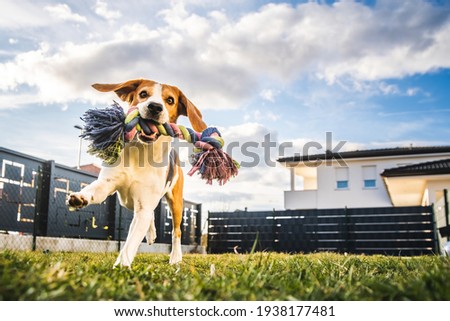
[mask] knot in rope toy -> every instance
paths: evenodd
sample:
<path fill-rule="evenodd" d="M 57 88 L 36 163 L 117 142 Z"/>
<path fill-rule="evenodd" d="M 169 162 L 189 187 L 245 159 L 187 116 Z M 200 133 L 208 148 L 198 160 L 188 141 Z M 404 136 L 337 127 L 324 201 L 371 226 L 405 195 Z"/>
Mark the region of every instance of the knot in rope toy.
<path fill-rule="evenodd" d="M 112 165 L 117 161 L 126 143 L 132 141 L 136 137 L 144 143 L 149 143 L 157 140 L 162 135 L 185 140 L 195 146 L 191 161 L 193 167 L 188 173 L 191 177 L 196 171 L 211 185 L 213 180 L 217 180 L 221 186 L 232 177 L 236 176 L 240 165 L 223 151 L 224 142 L 218 129 L 214 127 L 208 127 L 201 133 L 196 132 L 190 128 L 172 123 L 165 123 L 161 124 L 151 120 L 141 118 L 137 108 L 130 108 L 126 116 L 120 104 L 114 102 L 111 106 L 101 109 L 88 109 L 81 118 L 85 123 L 81 137 L 90 141 L 88 152 L 102 159 L 107 164 Z"/>

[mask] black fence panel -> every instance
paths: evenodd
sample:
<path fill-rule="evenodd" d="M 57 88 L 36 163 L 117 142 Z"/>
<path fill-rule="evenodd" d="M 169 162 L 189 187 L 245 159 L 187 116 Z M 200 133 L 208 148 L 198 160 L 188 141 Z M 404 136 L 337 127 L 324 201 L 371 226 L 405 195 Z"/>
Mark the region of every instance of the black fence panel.
<path fill-rule="evenodd" d="M 242 211 L 229 213 L 209 213 L 209 217 L 208 248 L 214 253 L 223 253 L 237 251 L 249 251 L 254 248 L 256 250 L 276 250 L 276 242 L 275 238 L 276 222 L 274 219 L 273 212 L 243 212 Z"/>
<path fill-rule="evenodd" d="M 417 255 L 437 253 L 438 249 L 434 216 L 432 207 L 385 207 L 383 208 L 354 208 L 310 210 L 296 210 L 261 212 L 234 212 L 230 213 L 216 212 L 209 213 L 208 252 L 213 253 L 222 253 L 231 252 L 237 249 L 246 253 L 253 249 L 295 253 L 299 252 L 306 253 L 321 251 L 374 254 L 399 255 Z"/>
<path fill-rule="evenodd" d="M 120 242 L 126 239 L 134 212 L 120 206 L 117 195 L 110 196 L 101 204 L 91 205 L 83 209 L 75 211 L 69 211 L 65 201 L 70 193 L 78 191 L 96 179 L 94 174 L 57 164 L 53 161 L 49 161 L 33 157 L 0 147 L 0 234 L 30 235 L 34 237 L 41 236 L 47 237 L 104 240 L 116 240 L 120 249 Z M 182 244 L 191 245 L 199 245 L 201 241 L 201 204 L 185 201 L 182 225 Z M 155 211 L 155 222 L 157 230 L 157 243 L 171 243 L 172 225 L 172 217 L 164 198 Z"/>
<path fill-rule="evenodd" d="M 112 239 L 110 228 L 110 224 L 112 232 L 114 228 L 114 213 L 110 211 L 110 206 L 109 202 L 115 202 L 114 198 L 109 198 L 102 204 L 89 205 L 88 207 L 75 211 L 69 211 L 66 202 L 67 197 L 70 193 L 79 191 L 84 187 L 88 185 L 96 179 L 95 175 L 79 171 L 75 169 L 62 166 L 51 162 L 50 168 L 52 180 L 50 184 L 49 202 L 47 224 L 47 236 L 58 237 L 68 237 L 98 239 Z"/>
<path fill-rule="evenodd" d="M 38 158 L 26 157 L 22 154 L 2 150 L 0 153 L 0 164 L 1 168 L 0 183 L 0 209 L 1 215 L 0 224 L 0 228 L 8 231 L 20 233 L 33 233 L 34 227 L 34 220 L 40 173 L 42 167 L 42 163 Z"/>
<path fill-rule="evenodd" d="M 183 217 L 181 225 L 182 237 L 182 244 L 199 244 L 201 243 L 196 241 L 200 239 L 201 219 L 201 204 L 191 202 L 184 200 L 183 213 Z M 157 237 L 156 242 L 163 243 L 171 243 L 172 235 L 172 214 L 166 201 L 163 199 L 155 211 L 155 216 L 156 220 L 155 223 L 157 230 Z"/>

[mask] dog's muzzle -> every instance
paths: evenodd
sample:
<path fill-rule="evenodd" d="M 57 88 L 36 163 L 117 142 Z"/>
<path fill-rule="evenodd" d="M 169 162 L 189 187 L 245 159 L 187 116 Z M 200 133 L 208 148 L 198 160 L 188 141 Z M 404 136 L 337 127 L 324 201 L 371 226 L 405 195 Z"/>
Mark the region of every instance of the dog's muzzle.
<path fill-rule="evenodd" d="M 150 112 L 153 115 L 151 116 L 155 116 L 159 114 L 163 111 L 163 105 L 159 103 L 153 102 L 151 102 L 147 107 Z"/>

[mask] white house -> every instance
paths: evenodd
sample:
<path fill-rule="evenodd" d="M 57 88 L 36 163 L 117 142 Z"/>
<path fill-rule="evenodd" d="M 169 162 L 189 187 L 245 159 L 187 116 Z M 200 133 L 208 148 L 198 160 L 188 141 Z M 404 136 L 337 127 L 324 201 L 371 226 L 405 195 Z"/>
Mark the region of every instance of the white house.
<path fill-rule="evenodd" d="M 329 151 L 323 154 L 288 157 L 278 159 L 279 163 L 290 169 L 291 189 L 284 192 L 284 208 L 289 209 L 318 209 L 352 207 L 376 207 L 430 205 L 438 201 L 443 195 L 443 189 L 450 189 L 450 146 L 435 146 L 433 147 L 417 147 L 362 150 L 334 153 Z"/>

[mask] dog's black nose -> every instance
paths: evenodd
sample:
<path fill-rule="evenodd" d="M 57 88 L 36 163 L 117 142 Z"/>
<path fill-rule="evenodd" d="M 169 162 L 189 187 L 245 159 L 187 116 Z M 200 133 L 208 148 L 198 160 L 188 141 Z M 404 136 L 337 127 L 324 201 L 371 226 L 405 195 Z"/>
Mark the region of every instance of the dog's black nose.
<path fill-rule="evenodd" d="M 163 109 L 163 108 L 162 104 L 154 102 L 152 102 L 146 107 L 153 113 L 160 113 Z"/>

